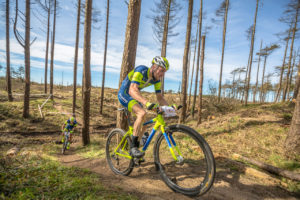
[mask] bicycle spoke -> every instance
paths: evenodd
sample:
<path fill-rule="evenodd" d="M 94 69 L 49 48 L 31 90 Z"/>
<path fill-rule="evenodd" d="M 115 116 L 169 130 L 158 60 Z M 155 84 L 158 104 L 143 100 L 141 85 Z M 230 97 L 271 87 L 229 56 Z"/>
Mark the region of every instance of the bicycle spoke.
<path fill-rule="evenodd" d="M 124 138 L 123 137 L 125 134 L 117 129 L 118 130 L 113 131 L 109 134 L 107 142 L 106 147 L 107 160 L 109 165 L 114 172 L 118 174 L 126 175 L 132 171 L 131 167 L 132 169 L 133 162 L 130 155 L 129 156 L 130 144 L 129 139 L 128 137 Z"/>
<path fill-rule="evenodd" d="M 168 138 L 170 139 L 172 146 L 172 152 L 167 142 L 165 137 L 162 136 L 158 139 L 156 148 L 155 159 L 161 166 L 162 172 L 162 177 L 169 187 L 180 192 L 192 195 L 196 194 L 201 192 L 201 189 L 203 189 L 203 193 L 207 191 L 213 182 L 215 166 L 214 164 L 213 157 L 210 150 L 208 151 L 204 145 L 204 138 L 203 141 L 199 139 L 201 137 L 196 133 L 192 133 L 188 128 L 184 129 L 173 127 L 172 131 L 168 133 Z M 175 154 L 176 160 L 174 157 L 173 152 Z"/>

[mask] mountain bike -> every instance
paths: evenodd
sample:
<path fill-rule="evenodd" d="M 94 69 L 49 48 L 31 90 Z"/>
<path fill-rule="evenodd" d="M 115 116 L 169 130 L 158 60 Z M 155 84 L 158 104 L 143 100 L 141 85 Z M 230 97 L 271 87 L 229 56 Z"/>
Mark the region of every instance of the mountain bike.
<path fill-rule="evenodd" d="M 70 141 L 69 142 L 70 134 L 71 134 L 70 131 L 64 131 L 63 136 L 64 137 L 63 142 L 62 150 L 62 154 L 65 154 L 65 152 L 67 148 L 68 144 Z"/>
<path fill-rule="evenodd" d="M 162 108 L 157 112 L 157 116 L 151 120 L 143 124 L 144 125 L 155 123 L 151 132 L 147 140 L 142 149 L 142 151 L 146 151 L 154 136 L 157 131 L 160 127 L 160 132 L 156 138 L 153 146 L 154 162 L 157 171 L 159 171 L 162 179 L 166 184 L 169 187 L 174 191 L 190 196 L 202 195 L 208 191 L 213 184 L 216 171 L 216 169 L 214 157 L 210 147 L 203 137 L 198 132 L 191 128 L 184 125 L 178 124 L 167 126 L 164 120 L 164 112 Z M 130 123 L 129 112 L 126 108 L 118 109 L 118 110 L 124 112 L 129 124 L 129 129 L 126 133 L 124 130 L 117 128 L 112 130 L 109 134 L 106 143 L 106 158 L 109 166 L 114 173 L 126 176 L 130 174 L 135 166 L 139 166 L 143 160 L 143 158 L 138 159 L 131 156 L 129 152 L 132 144 L 131 136 L 133 132 L 132 124 Z"/>

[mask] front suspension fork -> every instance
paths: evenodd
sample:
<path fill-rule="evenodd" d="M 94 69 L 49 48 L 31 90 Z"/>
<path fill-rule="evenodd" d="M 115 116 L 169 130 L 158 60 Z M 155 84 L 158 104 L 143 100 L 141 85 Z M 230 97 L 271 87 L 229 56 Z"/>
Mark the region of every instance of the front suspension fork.
<path fill-rule="evenodd" d="M 175 161 L 177 161 L 177 163 L 181 163 L 183 160 L 183 158 L 181 152 L 176 143 L 173 137 L 171 132 L 165 132 L 163 125 L 161 128 L 164 136 L 166 140 L 170 150 L 171 154 Z M 178 155 L 179 156 L 176 156 L 174 151 L 173 148 L 174 147 Z"/>

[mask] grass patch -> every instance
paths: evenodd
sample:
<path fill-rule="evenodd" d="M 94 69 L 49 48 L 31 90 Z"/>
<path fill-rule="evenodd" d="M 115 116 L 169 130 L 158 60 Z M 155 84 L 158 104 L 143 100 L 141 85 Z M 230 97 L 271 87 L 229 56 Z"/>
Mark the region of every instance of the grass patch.
<path fill-rule="evenodd" d="M 279 167 L 280 168 L 296 172 L 300 173 L 300 163 L 295 161 L 290 160 L 286 160 L 285 158 L 280 155 L 276 154 L 271 154 L 269 158 L 270 162 L 275 163 L 275 165 Z"/>
<path fill-rule="evenodd" d="M 77 153 L 81 156 L 87 158 L 105 158 L 105 148 L 106 142 L 105 138 L 97 136 L 98 135 L 92 135 L 91 138 L 91 142 L 89 145 L 85 146 L 80 146 L 76 148 L 76 153 Z"/>
<path fill-rule="evenodd" d="M 137 198 L 127 194 L 114 191 L 112 188 L 108 189 L 103 186 L 100 181 L 101 181 L 100 177 L 93 173 L 86 170 L 73 167 L 71 168 L 61 166 L 58 162 L 46 159 L 40 156 L 18 156 L 10 159 L 4 158 L 0 159 L 0 198 L 11 199 L 137 199 Z"/>

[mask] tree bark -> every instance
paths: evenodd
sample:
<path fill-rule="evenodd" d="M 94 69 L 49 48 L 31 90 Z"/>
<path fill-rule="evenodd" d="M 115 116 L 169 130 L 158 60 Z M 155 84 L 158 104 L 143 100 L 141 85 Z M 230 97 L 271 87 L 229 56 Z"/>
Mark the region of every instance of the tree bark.
<path fill-rule="evenodd" d="M 203 76 L 204 72 L 203 74 L 204 62 L 205 42 L 205 36 L 202 36 L 201 53 L 201 62 L 200 73 L 199 90 L 199 101 L 198 114 L 198 118 L 197 125 L 200 125 L 201 123 L 202 100 L 203 81 L 204 77 Z"/>
<path fill-rule="evenodd" d="M 75 49 L 74 64 L 73 81 L 73 98 L 72 111 L 74 117 L 75 115 L 76 105 L 77 81 L 77 71 L 78 55 L 78 51 L 80 28 L 80 16 L 81 4 L 81 0 L 78 0 L 77 7 L 78 5 L 77 14 L 77 18 L 76 35 Z"/>
<path fill-rule="evenodd" d="M 259 0 L 257 0 L 256 3 L 256 9 L 255 13 L 254 22 L 252 33 L 251 41 L 250 54 L 249 67 L 247 79 L 247 83 L 245 97 L 245 105 L 247 105 L 248 101 L 248 96 L 250 84 L 251 72 L 252 65 L 253 53 L 254 46 L 255 34 L 256 24 L 257 14 L 258 10 Z"/>
<path fill-rule="evenodd" d="M 55 35 L 56 19 L 56 0 L 54 0 L 54 9 L 53 26 L 52 39 L 51 43 L 52 41 L 51 48 L 51 55 L 50 72 L 50 90 L 51 100 L 55 99 L 53 97 L 53 75 L 54 71 L 53 73 L 54 68 L 53 63 L 54 65 L 54 53 L 55 39 Z"/>
<path fill-rule="evenodd" d="M 135 64 L 136 52 L 138 37 L 139 24 L 141 5 L 141 0 L 130 0 L 129 2 L 128 9 L 128 13 L 126 29 L 125 40 L 123 55 L 122 62 L 120 77 L 119 82 L 119 90 L 122 83 L 122 82 L 126 77 L 129 72 L 134 68 Z M 124 129 L 126 129 L 127 125 L 127 121 L 123 112 L 117 112 L 117 127 Z"/>
<path fill-rule="evenodd" d="M 288 71 L 286 77 L 287 77 L 286 79 L 286 83 L 283 93 L 282 103 L 283 102 L 286 100 L 287 89 L 289 81 L 289 77 L 291 64 L 291 60 L 293 55 L 293 47 L 295 38 L 295 34 L 297 30 L 298 13 L 299 9 L 300 1 L 298 0 L 298 4 L 296 9 L 295 22 L 293 30 L 292 40 L 291 42 L 290 53 L 288 65 Z"/>
<path fill-rule="evenodd" d="M 26 0 L 26 8 L 25 31 L 25 84 L 24 99 L 23 116 L 24 118 L 28 118 L 29 116 L 29 105 L 30 87 L 30 0 Z"/>
<path fill-rule="evenodd" d="M 258 80 L 260 65 L 260 61 L 261 57 L 260 53 L 259 54 L 258 65 L 256 79 L 256 83 L 253 95 L 253 103 L 255 103 L 256 99 L 256 93 L 258 85 Z M 258 51 L 261 52 L 262 46 L 263 41 L 261 41 L 260 47 L 260 51 Z"/>
<path fill-rule="evenodd" d="M 161 55 L 162 57 L 166 57 L 167 44 L 168 34 L 169 20 L 170 12 L 170 8 L 172 0 L 168 0 L 168 4 L 166 12 L 164 27 L 164 31 L 163 35 L 162 44 Z M 161 80 L 161 92 L 163 96 L 164 94 L 164 77 L 162 77 Z"/>
<path fill-rule="evenodd" d="M 106 26 L 105 41 L 104 58 L 103 65 L 102 82 L 101 94 L 100 109 L 100 114 L 104 113 L 103 112 L 103 101 L 104 95 L 105 79 L 106 62 L 107 47 L 108 35 L 109 13 L 109 0 L 107 0 L 107 5 L 106 22 Z"/>
<path fill-rule="evenodd" d="M 82 135 L 83 145 L 86 145 L 90 143 L 89 129 L 90 119 L 89 121 L 90 113 L 90 103 L 91 81 L 90 60 L 91 54 L 90 56 L 91 40 L 91 27 L 92 5 L 92 0 L 86 0 L 85 13 L 84 37 L 84 46 L 83 67 L 83 73 L 85 74 L 83 102 L 83 120 Z"/>
<path fill-rule="evenodd" d="M 296 99 L 299 91 L 300 85 L 300 62 L 299 60 L 298 67 L 298 71 L 296 79 L 296 82 L 294 87 L 293 100 L 294 102 Z"/>
<path fill-rule="evenodd" d="M 284 71 L 285 63 L 286 55 L 287 51 L 290 38 L 290 34 L 292 29 L 292 22 L 289 30 L 288 37 L 286 43 L 285 52 L 284 54 L 282 66 L 280 75 L 279 86 L 276 97 L 274 102 L 277 102 L 281 92 L 282 86 L 282 80 Z"/>
<path fill-rule="evenodd" d="M 293 77 L 294 69 L 295 64 L 296 56 L 297 55 L 295 51 L 294 53 L 293 62 L 291 71 L 289 79 L 288 87 L 287 92 L 287 98 L 290 99 L 290 90 L 292 82 Z"/>
<path fill-rule="evenodd" d="M 190 45 L 191 28 L 192 22 L 193 4 L 193 0 L 189 0 L 188 18 L 187 23 L 187 29 L 186 36 L 184 53 L 183 60 L 183 66 L 182 85 L 182 103 L 181 101 L 183 108 L 182 106 L 182 111 L 180 115 L 179 120 L 180 123 L 185 121 L 186 115 L 186 109 L 187 105 L 186 101 L 187 91 L 187 70 L 188 56 Z"/>
<path fill-rule="evenodd" d="M 224 53 L 225 45 L 226 35 L 227 21 L 227 17 L 229 4 L 229 0 L 226 0 L 226 8 L 224 17 L 223 34 L 222 51 L 221 63 L 220 70 L 219 86 L 218 91 L 218 102 L 220 102 L 221 95 L 222 79 L 223 64 L 224 58 Z"/>
<path fill-rule="evenodd" d="M 194 56 L 193 61 L 192 72 L 190 84 L 189 91 L 188 105 L 187 108 L 190 109 L 191 98 L 191 94 L 193 79 L 194 71 L 194 67 L 196 54 L 197 48 L 196 50 L 198 38 L 199 24 L 199 19 L 198 17 L 197 29 L 196 34 L 196 38 L 194 50 Z"/>
<path fill-rule="evenodd" d="M 199 37 L 198 46 L 197 63 L 195 74 L 195 84 L 193 100 L 191 112 L 192 114 L 192 118 L 194 118 L 194 113 L 196 101 L 197 96 L 198 82 L 199 67 L 200 63 L 200 52 L 201 40 L 202 24 L 202 14 L 203 6 L 203 2 L 204 1 L 200 0 L 200 4 L 199 17 L 199 28 L 198 39 Z"/>
<path fill-rule="evenodd" d="M 267 56 L 265 56 L 264 61 L 264 65 L 262 79 L 261 87 L 260 96 L 260 103 L 263 103 L 264 101 L 263 97 L 264 97 L 263 93 L 264 95 L 264 80 L 265 72 L 266 64 Z"/>
<path fill-rule="evenodd" d="M 8 101 L 12 102 L 13 101 L 11 87 L 11 81 L 10 64 L 10 34 L 9 30 L 10 26 L 9 17 L 10 12 L 9 0 L 6 0 L 6 79 L 7 89 L 8 97 Z"/>
<path fill-rule="evenodd" d="M 46 46 L 45 61 L 45 71 L 44 86 L 44 92 L 46 95 L 47 91 L 47 81 L 48 65 L 48 56 L 49 44 L 49 40 L 50 24 L 50 19 L 51 1 L 49 0 L 48 14 L 47 25 L 47 37 Z"/>
<path fill-rule="evenodd" d="M 235 154 L 232 156 L 236 159 L 240 159 L 245 161 L 249 163 L 257 166 L 262 169 L 274 174 L 282 176 L 296 181 L 300 181 L 300 174 L 296 173 L 286 170 L 281 169 L 267 164 L 263 163 L 262 162 L 251 159 L 237 154 Z"/>

